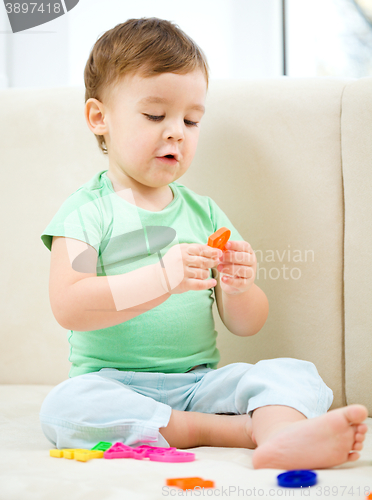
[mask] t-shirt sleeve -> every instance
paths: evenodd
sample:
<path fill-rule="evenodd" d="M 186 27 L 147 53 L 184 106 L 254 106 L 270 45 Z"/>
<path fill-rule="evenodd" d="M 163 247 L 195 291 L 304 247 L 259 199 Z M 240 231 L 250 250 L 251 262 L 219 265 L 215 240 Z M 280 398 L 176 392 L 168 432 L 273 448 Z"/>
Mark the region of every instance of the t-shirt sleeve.
<path fill-rule="evenodd" d="M 212 199 L 208 197 L 211 213 L 211 219 L 214 227 L 214 231 L 216 231 L 222 227 L 225 227 L 231 231 L 231 234 L 229 240 L 234 241 L 245 241 L 244 239 L 233 225 L 229 218 L 227 216 L 222 210 Z"/>
<path fill-rule="evenodd" d="M 81 240 L 92 246 L 99 254 L 99 248 L 102 237 L 102 219 L 99 199 L 93 197 L 88 193 L 83 190 L 78 190 L 67 198 L 42 234 L 41 239 L 47 248 L 51 251 L 52 240 L 53 236 L 61 236 Z"/>

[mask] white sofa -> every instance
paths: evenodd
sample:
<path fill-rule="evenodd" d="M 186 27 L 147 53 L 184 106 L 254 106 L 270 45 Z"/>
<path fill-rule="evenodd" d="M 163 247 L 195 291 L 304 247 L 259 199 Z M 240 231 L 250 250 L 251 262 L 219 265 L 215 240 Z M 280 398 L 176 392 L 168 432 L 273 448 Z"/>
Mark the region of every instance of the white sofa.
<path fill-rule="evenodd" d="M 363 403 L 372 415 L 372 322 L 370 312 L 372 300 L 372 199 L 372 77 L 358 80 L 330 78 L 296 79 L 286 77 L 268 80 L 211 81 L 197 154 L 188 172 L 179 181 L 202 195 L 209 195 L 218 203 L 258 254 L 258 284 L 266 293 L 270 303 L 269 319 L 262 330 L 253 338 L 236 337 L 226 330 L 214 308 L 222 365 L 239 361 L 253 363 L 264 358 L 291 357 L 312 361 L 334 393 L 333 409 L 351 403 Z M 54 320 L 48 298 L 49 253 L 39 237 L 64 200 L 107 164 L 83 118 L 84 88 L 56 88 L 52 89 L 12 89 L 0 91 L 1 118 L 0 151 L 3 176 L 1 199 L 3 217 L 0 379 L 0 498 L 8 500 L 31 499 L 159 499 L 173 494 L 164 486 L 167 477 L 198 476 L 215 481 L 214 495 L 232 498 L 295 495 L 277 488 L 277 470 L 253 470 L 251 463 L 252 450 L 206 447 L 194 449 L 197 461 L 184 464 L 167 464 L 132 460 L 92 460 L 86 463 L 49 457 L 49 449 L 53 447 L 42 434 L 38 414 L 42 401 L 51 388 L 66 379 L 69 371 L 67 332 Z M 364 498 L 365 489 L 372 488 L 372 418 L 368 418 L 369 432 L 359 461 L 318 472 L 319 484 L 311 489 L 312 498 Z"/>

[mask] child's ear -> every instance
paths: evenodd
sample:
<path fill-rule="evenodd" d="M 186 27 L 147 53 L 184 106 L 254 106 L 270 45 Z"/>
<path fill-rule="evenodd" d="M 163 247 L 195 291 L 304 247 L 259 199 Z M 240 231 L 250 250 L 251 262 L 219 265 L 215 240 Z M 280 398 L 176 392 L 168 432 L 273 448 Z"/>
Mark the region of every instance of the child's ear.
<path fill-rule="evenodd" d="M 107 133 L 107 126 L 105 122 L 105 115 L 104 106 L 101 102 L 94 98 L 90 98 L 86 101 L 85 106 L 84 113 L 87 124 L 89 128 L 94 134 L 98 135 L 102 135 Z"/>

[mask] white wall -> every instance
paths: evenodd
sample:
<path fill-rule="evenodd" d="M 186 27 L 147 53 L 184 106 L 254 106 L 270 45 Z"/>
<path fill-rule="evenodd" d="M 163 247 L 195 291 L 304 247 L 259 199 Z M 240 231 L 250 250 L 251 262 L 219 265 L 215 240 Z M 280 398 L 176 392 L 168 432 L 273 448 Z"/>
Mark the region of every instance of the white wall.
<path fill-rule="evenodd" d="M 142 0 L 128 3 L 121 0 L 109 0 L 105 2 L 98 0 L 89 0 L 89 24 L 82 30 L 86 17 L 86 9 L 79 8 L 80 4 L 72 11 L 70 37 L 71 84 L 82 84 L 82 71 L 92 46 L 102 33 L 129 18 L 156 17 L 167 19 L 177 23 L 206 53 L 211 71 L 211 78 L 243 78 L 280 76 L 282 69 L 281 22 L 281 0 L 190 0 L 186 3 L 169 0 Z"/>
<path fill-rule="evenodd" d="M 207 56 L 211 71 L 211 78 L 259 78 L 280 76 L 282 72 L 281 15 L 281 0 L 189 0 L 183 3 L 172 0 L 138 0 L 131 2 L 124 0 L 80 0 L 77 6 L 68 13 L 48 23 L 26 31 L 13 34 L 1 1 L 0 6 L 0 85 L 14 87 L 44 87 L 84 85 L 83 72 L 88 55 L 95 42 L 103 32 L 130 18 L 149 17 L 158 17 L 173 21 L 199 44 Z"/>

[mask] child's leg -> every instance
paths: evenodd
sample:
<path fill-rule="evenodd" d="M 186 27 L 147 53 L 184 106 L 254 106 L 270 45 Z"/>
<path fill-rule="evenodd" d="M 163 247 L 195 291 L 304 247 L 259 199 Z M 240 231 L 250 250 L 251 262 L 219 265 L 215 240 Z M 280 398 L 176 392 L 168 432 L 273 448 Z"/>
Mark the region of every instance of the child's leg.
<path fill-rule="evenodd" d="M 172 410 L 171 416 L 167 426 L 159 429 L 160 434 L 166 439 L 170 446 L 178 448 L 189 448 L 201 446 L 232 447 L 255 448 L 256 446 L 251 437 L 251 418 L 248 414 L 242 415 L 220 415 L 186 411 Z"/>
<path fill-rule="evenodd" d="M 150 444 L 156 446 L 166 447 L 167 443 L 159 432 L 159 428 L 166 426 L 169 421 L 172 409 L 167 405 L 133 391 L 125 382 L 133 376 L 130 372 L 123 372 L 116 370 L 89 373 L 71 378 L 54 387 L 44 400 L 40 412 L 40 420 L 42 429 L 48 440 L 58 448 L 85 448 L 90 449 L 100 441 L 104 441 L 114 443 L 119 441 L 129 445 Z"/>
<path fill-rule="evenodd" d="M 252 439 L 257 445 L 262 444 L 269 439 L 272 435 L 277 433 L 280 429 L 284 428 L 293 423 L 308 419 L 302 413 L 295 409 L 287 406 L 271 405 L 258 408 L 252 412 Z"/>
<path fill-rule="evenodd" d="M 358 460 L 359 454 L 356 450 L 361 450 L 367 427 L 363 422 L 368 416 L 367 409 L 361 405 L 352 405 L 334 410 L 318 417 L 307 419 L 303 414 L 292 408 L 284 406 L 269 406 L 258 408 L 252 412 L 252 437 L 258 446 L 253 455 L 253 467 L 258 468 L 299 469 L 328 468 L 350 461 Z"/>
<path fill-rule="evenodd" d="M 258 444 L 252 459 L 254 468 L 299 469 L 315 469 L 332 467 L 348 461 L 354 461 L 360 457 L 356 450 L 361 450 L 367 427 L 361 423 L 367 416 L 367 409 L 361 405 L 353 405 L 328 412 L 321 416 L 308 419 L 294 408 L 273 405 L 259 408 L 253 411 L 252 419 L 247 415 L 216 415 L 194 412 L 188 412 L 173 410 L 168 425 L 158 430 L 170 445 L 181 449 L 202 446 L 239 447 L 254 448 Z"/>
<path fill-rule="evenodd" d="M 253 455 L 253 464 L 255 468 L 319 468 L 330 467 L 358 458 L 359 454 L 350 452 L 362 449 L 362 444 L 367 427 L 361 423 L 367 416 L 367 409 L 359 404 L 327 412 L 332 402 L 332 392 L 321 379 L 314 365 L 308 362 L 287 358 L 261 361 L 255 365 L 237 363 L 206 373 L 193 394 L 189 409 L 193 412 L 213 412 L 230 411 L 241 415 L 253 412 L 251 421 L 247 420 L 246 432 L 240 431 L 239 437 L 248 435 L 258 446 Z M 208 420 L 210 433 L 217 433 L 216 440 L 222 439 L 224 443 L 218 446 L 235 446 L 238 429 L 235 425 L 234 417 L 228 416 L 226 432 L 220 432 L 218 420 Z M 210 444 L 204 441 L 200 444 Z M 206 435 L 203 429 L 204 440 Z"/>

